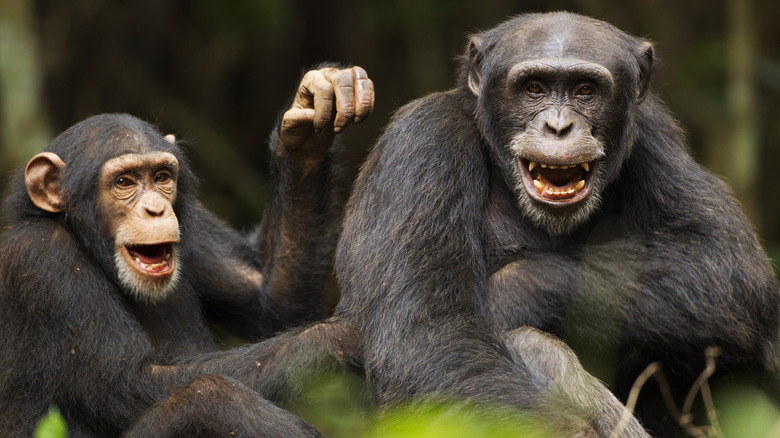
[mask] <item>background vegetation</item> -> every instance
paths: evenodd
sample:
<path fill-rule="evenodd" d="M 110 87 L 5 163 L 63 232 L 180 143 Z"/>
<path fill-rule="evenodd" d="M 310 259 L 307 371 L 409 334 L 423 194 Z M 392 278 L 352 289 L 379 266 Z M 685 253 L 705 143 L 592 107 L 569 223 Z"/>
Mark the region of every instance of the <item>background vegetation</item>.
<path fill-rule="evenodd" d="M 661 60 L 652 85 L 686 127 L 695 158 L 729 181 L 771 254 L 780 255 L 780 194 L 777 177 L 780 155 L 780 2 L 773 0 L 377 0 L 348 1 L 290 0 L 135 0 L 131 2 L 91 0 L 0 0 L 0 190 L 12 172 L 45 146 L 60 131 L 93 114 L 125 111 L 150 121 L 184 140 L 202 181 L 203 202 L 239 229 L 259 220 L 267 197 L 265 139 L 304 70 L 326 60 L 364 66 L 374 81 L 378 95 L 375 114 L 361 126 L 344 133 L 346 166 L 353 176 L 374 139 L 396 108 L 425 93 L 449 88 L 454 83 L 457 60 L 471 32 L 490 28 L 507 17 L 522 12 L 568 10 L 603 19 L 633 34 L 652 38 Z M 778 407 L 754 394 L 726 397 L 737 420 L 730 436 L 764 436 L 746 430 L 764 409 L 770 425 L 778 420 Z M 348 430 L 366 419 L 344 425 Z"/>

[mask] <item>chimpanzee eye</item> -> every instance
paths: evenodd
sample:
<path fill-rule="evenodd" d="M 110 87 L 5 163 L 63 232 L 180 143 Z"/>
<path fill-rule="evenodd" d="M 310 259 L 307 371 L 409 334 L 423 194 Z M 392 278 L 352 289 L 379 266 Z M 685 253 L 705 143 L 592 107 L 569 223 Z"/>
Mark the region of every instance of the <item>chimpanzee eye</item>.
<path fill-rule="evenodd" d="M 155 183 L 164 183 L 168 181 L 172 178 L 171 174 L 167 172 L 159 172 L 155 177 L 154 179 Z"/>
<path fill-rule="evenodd" d="M 116 179 L 115 184 L 116 186 L 121 187 L 129 187 L 135 185 L 135 183 L 131 178 L 124 176 L 120 176 L 120 177 Z"/>
<path fill-rule="evenodd" d="M 533 82 L 532 83 L 528 85 L 527 90 L 529 93 L 534 94 L 539 94 L 543 93 L 543 89 L 541 85 L 539 83 Z"/>
<path fill-rule="evenodd" d="M 594 88 L 590 85 L 585 84 L 587 85 L 581 85 L 577 90 L 575 93 L 576 96 L 587 97 L 588 97 L 592 96 L 595 92 Z"/>

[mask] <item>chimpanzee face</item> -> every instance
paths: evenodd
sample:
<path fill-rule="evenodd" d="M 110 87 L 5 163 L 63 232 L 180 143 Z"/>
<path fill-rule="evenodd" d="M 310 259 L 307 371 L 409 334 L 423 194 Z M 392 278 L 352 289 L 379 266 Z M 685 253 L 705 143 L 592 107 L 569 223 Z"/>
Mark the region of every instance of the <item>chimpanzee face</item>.
<path fill-rule="evenodd" d="M 597 174 L 606 153 L 603 142 L 593 135 L 594 122 L 611 99 L 613 91 L 613 81 L 610 72 L 600 65 L 569 59 L 522 61 L 511 68 L 506 80 L 506 92 L 516 104 L 524 109 L 518 118 L 525 128 L 513 135 L 506 146 L 514 165 L 512 174 L 520 202 L 524 209 L 542 217 L 542 221 L 556 224 L 556 231 L 564 229 L 587 218 L 597 206 L 604 179 Z"/>
<path fill-rule="evenodd" d="M 100 172 L 99 203 L 104 220 L 114 238 L 115 248 L 115 262 L 118 276 L 124 287 L 135 296 L 147 301 L 155 301 L 165 297 L 175 284 L 178 276 L 176 247 L 179 240 L 179 225 L 172 206 L 176 197 L 178 161 L 172 154 L 165 152 L 146 152 L 121 155 L 105 162 Z"/>
<path fill-rule="evenodd" d="M 179 222 L 173 208 L 177 193 L 179 162 L 175 155 L 164 148 L 176 146 L 174 136 L 160 137 L 156 134 L 143 135 L 120 125 L 112 131 L 103 132 L 103 142 L 93 140 L 92 131 L 81 126 L 66 134 L 74 140 L 69 152 L 80 151 L 66 156 L 72 163 L 66 163 L 58 154 L 51 151 L 43 152 L 30 159 L 25 172 L 25 180 L 29 197 L 35 206 L 48 213 L 60 214 L 66 221 L 69 215 L 73 232 L 86 240 L 100 239 L 85 244 L 105 269 L 110 269 L 112 254 L 117 278 L 127 293 L 139 300 L 152 303 L 163 299 L 174 289 L 180 270 L 177 246 L 180 240 Z M 89 162 L 99 163 L 99 169 L 90 172 Z M 70 193 L 64 186 L 70 187 L 66 181 L 74 181 Z M 94 220 L 87 221 L 82 218 L 92 215 Z M 86 187 L 97 187 L 94 191 Z"/>
<path fill-rule="evenodd" d="M 652 59 L 652 48 L 637 41 L 635 54 L 608 39 L 614 47 L 593 48 L 599 44 L 606 46 L 597 34 L 610 29 L 578 27 L 589 31 L 576 34 L 565 30 L 540 28 L 532 21 L 513 31 L 515 37 L 495 42 L 486 42 L 479 38 L 473 39 L 470 46 L 471 68 L 468 78 L 469 88 L 478 98 L 480 128 L 487 137 L 508 180 L 513 186 L 520 207 L 526 216 L 552 234 L 567 234 L 588 219 L 599 206 L 602 191 L 617 172 L 631 145 L 623 144 L 628 110 L 639 102 L 644 92 L 639 63 L 644 56 Z M 570 15 L 561 20 L 572 20 Z"/>

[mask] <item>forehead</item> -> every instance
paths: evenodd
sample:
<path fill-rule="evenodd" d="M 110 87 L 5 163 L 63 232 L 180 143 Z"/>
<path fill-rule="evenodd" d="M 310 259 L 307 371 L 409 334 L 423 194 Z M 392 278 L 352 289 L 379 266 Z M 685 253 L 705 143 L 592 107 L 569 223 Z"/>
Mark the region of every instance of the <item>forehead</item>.
<path fill-rule="evenodd" d="M 129 171 L 141 169 L 154 169 L 165 168 L 172 171 L 178 171 L 178 160 L 172 153 L 157 151 L 156 152 L 134 153 L 127 153 L 107 160 L 101 167 L 101 175 L 106 176 Z"/>
<path fill-rule="evenodd" d="M 505 28 L 495 28 L 496 33 L 492 35 L 496 40 L 496 51 L 500 62 L 514 63 L 538 59 L 580 61 L 601 65 L 610 70 L 625 60 L 630 53 L 628 47 L 629 36 L 606 23 L 586 17 L 570 14 L 543 14 L 545 15 L 528 16 L 508 22 Z"/>
<path fill-rule="evenodd" d="M 171 151 L 172 145 L 164 140 L 164 138 L 149 125 L 142 121 L 131 116 L 106 114 L 92 117 L 73 126 L 59 136 L 52 146 L 62 150 L 54 152 L 61 152 L 78 157 L 93 157 L 97 159 L 104 157 L 115 157 L 127 153 L 140 153 L 152 151 Z"/>

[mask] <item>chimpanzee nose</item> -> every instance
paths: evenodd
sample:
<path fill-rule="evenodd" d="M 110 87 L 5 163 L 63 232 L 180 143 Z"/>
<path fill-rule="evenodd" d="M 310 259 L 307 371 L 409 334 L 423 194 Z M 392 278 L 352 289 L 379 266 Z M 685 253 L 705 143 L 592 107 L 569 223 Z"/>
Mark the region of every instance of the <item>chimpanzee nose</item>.
<path fill-rule="evenodd" d="M 149 215 L 153 217 L 157 217 L 165 215 L 168 206 L 168 202 L 159 195 L 155 194 L 148 194 L 144 197 L 143 204 L 143 208 L 145 212 Z"/>
<path fill-rule="evenodd" d="M 564 137 L 570 133 L 574 125 L 574 120 L 568 116 L 567 111 L 550 111 L 545 119 L 545 127 L 546 133 L 551 134 L 557 137 Z"/>

